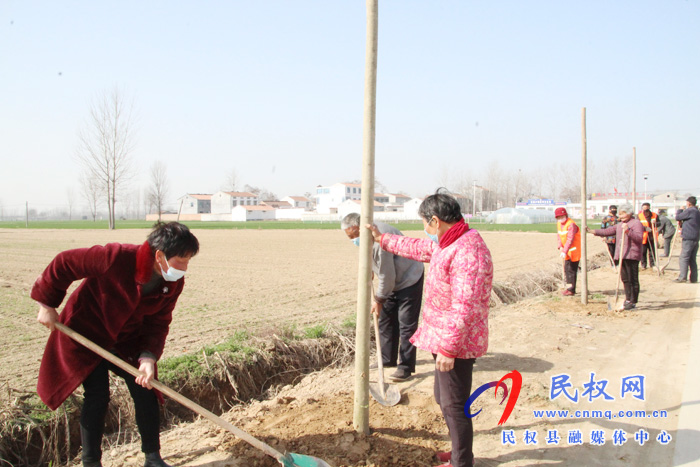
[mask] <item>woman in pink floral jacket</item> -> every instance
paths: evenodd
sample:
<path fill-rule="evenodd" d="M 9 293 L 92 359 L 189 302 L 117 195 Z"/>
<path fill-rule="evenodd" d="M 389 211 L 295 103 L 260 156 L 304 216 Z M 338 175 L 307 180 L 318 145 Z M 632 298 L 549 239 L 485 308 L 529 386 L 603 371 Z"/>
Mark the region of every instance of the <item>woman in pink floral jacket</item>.
<path fill-rule="evenodd" d="M 478 232 L 470 228 L 463 218 L 459 204 L 452 196 L 439 192 L 426 198 L 418 208 L 429 240 L 380 233 L 374 226 L 370 227 L 374 238 L 386 251 L 415 260 L 430 263 L 425 288 L 424 318 L 410 341 L 417 347 L 432 353 L 436 361 L 434 393 L 448 426 L 452 443 L 452 453 L 437 453 L 438 460 L 455 467 L 471 466 L 473 462 L 472 444 L 473 436 L 472 420 L 464 415 L 464 407 L 471 393 L 472 370 L 475 359 L 486 353 L 488 344 L 488 312 L 492 285 L 493 267 L 490 252 Z"/>

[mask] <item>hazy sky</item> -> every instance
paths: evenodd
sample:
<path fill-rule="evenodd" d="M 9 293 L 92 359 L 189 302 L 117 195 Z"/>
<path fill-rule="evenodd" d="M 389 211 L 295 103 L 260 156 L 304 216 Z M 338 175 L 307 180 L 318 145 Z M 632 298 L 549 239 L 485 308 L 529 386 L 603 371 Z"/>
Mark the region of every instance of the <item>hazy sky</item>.
<path fill-rule="evenodd" d="M 172 201 L 185 193 L 213 193 L 221 188 L 228 172 L 235 169 L 240 183 L 266 188 L 281 197 L 315 191 L 315 186 L 361 178 L 366 9 L 363 0 L 273 1 L 1 1 L 0 10 L 0 202 L 7 211 L 28 201 L 39 210 L 65 204 L 68 187 L 79 193 L 79 166 L 75 159 L 78 130 L 86 124 L 90 104 L 99 94 L 118 86 L 134 99 L 138 143 L 133 155 L 140 172 L 131 189 L 146 187 L 150 164 L 159 159 L 167 166 Z M 502 1 L 496 0 L 424 1 L 380 1 L 376 157 L 376 177 L 390 190 L 421 196 L 434 190 L 445 175 L 478 177 L 494 159 L 503 167 L 547 170 L 556 163 L 567 162 L 578 172 L 581 158 L 581 108 L 587 107 L 589 159 L 596 164 L 637 151 L 639 189 L 642 173 L 649 173 L 649 189 L 700 190 L 700 1 Z"/>

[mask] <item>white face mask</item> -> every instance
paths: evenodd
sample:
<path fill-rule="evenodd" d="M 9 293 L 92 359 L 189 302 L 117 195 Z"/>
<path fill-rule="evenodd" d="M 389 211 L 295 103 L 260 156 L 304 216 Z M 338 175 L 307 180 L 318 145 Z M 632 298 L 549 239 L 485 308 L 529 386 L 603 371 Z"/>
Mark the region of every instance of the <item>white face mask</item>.
<path fill-rule="evenodd" d="M 174 282 L 180 279 L 185 276 L 185 271 L 180 270 L 176 269 L 169 265 L 168 271 L 164 271 L 162 267 L 159 262 L 159 266 L 161 270 L 162 275 L 165 281 Z"/>

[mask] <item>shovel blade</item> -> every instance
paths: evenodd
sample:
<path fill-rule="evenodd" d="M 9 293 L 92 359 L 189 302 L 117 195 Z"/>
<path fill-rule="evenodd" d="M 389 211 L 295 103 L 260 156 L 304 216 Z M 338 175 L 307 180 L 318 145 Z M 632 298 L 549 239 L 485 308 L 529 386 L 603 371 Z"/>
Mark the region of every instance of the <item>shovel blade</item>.
<path fill-rule="evenodd" d="M 286 453 L 284 457 L 280 462 L 284 467 L 331 467 L 329 464 L 322 460 L 313 456 L 304 455 L 293 453 Z"/>
<path fill-rule="evenodd" d="M 385 384 L 384 389 L 384 397 L 382 396 L 382 392 L 379 383 L 369 383 L 369 389 L 370 393 L 375 400 L 382 405 L 387 406 L 393 406 L 399 403 L 401 399 L 401 394 L 399 388 L 395 385 Z"/>
<path fill-rule="evenodd" d="M 610 311 L 620 311 L 624 309 L 624 297 L 619 297 L 617 300 L 613 297 L 608 297 L 608 303 L 607 303 L 609 312 Z"/>

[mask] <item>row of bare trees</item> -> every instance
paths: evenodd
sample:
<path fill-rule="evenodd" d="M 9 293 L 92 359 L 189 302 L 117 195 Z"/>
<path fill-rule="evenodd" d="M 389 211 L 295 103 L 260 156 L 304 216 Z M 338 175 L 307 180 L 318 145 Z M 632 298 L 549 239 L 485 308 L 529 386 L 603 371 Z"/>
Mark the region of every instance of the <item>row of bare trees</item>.
<path fill-rule="evenodd" d="M 476 205 L 478 210 L 489 211 L 504 207 L 513 207 L 518 202 L 522 202 L 532 198 L 544 198 L 570 201 L 576 203 L 581 201 L 581 186 L 580 167 L 561 163 L 542 167 L 502 167 L 498 161 L 492 161 L 483 174 L 457 171 L 448 166 L 444 167 L 437 181 L 439 186 L 444 186 L 454 192 L 464 195 L 471 203 L 474 196 L 474 184 L 479 186 L 476 196 Z M 587 193 L 609 193 L 615 190 L 621 193 L 632 192 L 632 155 L 621 155 L 611 157 L 602 162 L 588 161 Z"/>
<path fill-rule="evenodd" d="M 132 153 L 135 148 L 135 121 L 133 101 L 129 100 L 119 88 L 116 87 L 99 95 L 90 106 L 88 120 L 78 135 L 79 144 L 76 155 L 82 169 L 80 184 L 82 194 L 94 221 L 97 217 L 99 207 L 107 205 L 109 229 L 115 229 L 117 195 L 124 192 L 126 187 L 135 175 Z M 166 166 L 163 162 L 157 161 L 150 167 L 150 182 L 145 197 L 148 203 L 161 215 L 169 189 Z M 69 216 L 72 216 L 75 195 L 70 188 L 67 193 L 69 208 Z"/>

